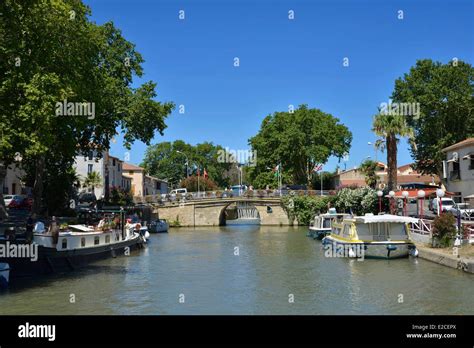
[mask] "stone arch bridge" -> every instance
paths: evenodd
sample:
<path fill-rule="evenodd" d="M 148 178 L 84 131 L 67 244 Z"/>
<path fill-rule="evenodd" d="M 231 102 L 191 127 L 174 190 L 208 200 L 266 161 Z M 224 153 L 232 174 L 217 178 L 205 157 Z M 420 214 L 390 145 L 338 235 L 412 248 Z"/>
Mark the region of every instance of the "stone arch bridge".
<path fill-rule="evenodd" d="M 158 215 L 160 219 L 165 219 L 173 226 L 191 227 L 196 226 L 219 226 L 225 224 L 225 217 L 224 213 L 227 207 L 234 203 L 246 203 L 255 207 L 258 211 L 261 225 L 277 225 L 282 226 L 287 225 L 291 225 L 287 214 L 282 205 L 279 197 L 256 198 L 238 197 L 233 198 L 227 198 L 192 200 L 181 202 L 174 202 L 161 205 L 154 205 L 153 212 Z"/>

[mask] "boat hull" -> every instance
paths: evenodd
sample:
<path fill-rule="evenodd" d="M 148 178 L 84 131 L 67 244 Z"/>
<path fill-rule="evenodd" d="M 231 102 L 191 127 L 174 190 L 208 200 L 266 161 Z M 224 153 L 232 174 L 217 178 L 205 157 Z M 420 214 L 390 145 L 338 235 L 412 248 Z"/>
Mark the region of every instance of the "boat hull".
<path fill-rule="evenodd" d="M 67 272 L 83 267 L 92 262 L 103 259 L 120 256 L 132 251 L 143 248 L 144 244 L 143 238 L 139 235 L 128 240 L 101 246 L 77 249 L 59 251 L 53 248 L 38 246 L 38 257 L 35 262 L 29 258 L 16 258 L 12 257 L 4 258 L 0 258 L 0 263 L 7 263 L 10 268 L 10 280 L 16 278 L 40 276 L 49 274 Z"/>
<path fill-rule="evenodd" d="M 415 248 L 414 244 L 410 242 L 387 241 L 377 242 L 358 242 L 344 241 L 328 236 L 323 239 L 323 245 L 328 246 L 326 245 L 332 246 L 336 251 L 337 248 L 348 249 L 352 249 L 359 257 L 361 251 L 363 254 L 363 258 L 374 259 L 390 259 L 407 258 L 410 254 L 411 250 Z"/>
<path fill-rule="evenodd" d="M 321 240 L 326 236 L 330 234 L 331 230 L 332 229 L 324 229 L 310 228 L 308 234 L 308 236 L 314 239 Z"/>

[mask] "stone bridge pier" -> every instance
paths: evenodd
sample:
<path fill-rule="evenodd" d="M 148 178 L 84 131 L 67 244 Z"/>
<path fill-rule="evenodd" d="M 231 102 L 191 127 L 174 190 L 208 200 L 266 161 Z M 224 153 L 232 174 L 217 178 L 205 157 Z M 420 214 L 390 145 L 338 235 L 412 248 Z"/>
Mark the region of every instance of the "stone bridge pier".
<path fill-rule="evenodd" d="M 166 219 L 172 226 L 190 227 L 199 226 L 218 226 L 225 225 L 225 211 L 228 206 L 237 202 L 244 202 L 253 206 L 258 210 L 261 225 L 268 225 L 285 226 L 293 224 L 289 220 L 287 214 L 282 205 L 280 198 L 267 198 L 263 199 L 255 198 L 246 198 L 236 197 L 238 198 L 218 199 L 207 199 L 192 201 L 171 203 L 159 206 L 154 206 L 154 213 L 162 219 Z"/>

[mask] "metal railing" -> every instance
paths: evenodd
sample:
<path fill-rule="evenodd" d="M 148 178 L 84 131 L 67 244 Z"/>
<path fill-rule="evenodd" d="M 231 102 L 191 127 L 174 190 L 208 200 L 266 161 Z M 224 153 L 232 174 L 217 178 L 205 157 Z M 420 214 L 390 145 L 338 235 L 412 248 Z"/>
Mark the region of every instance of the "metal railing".
<path fill-rule="evenodd" d="M 411 223 L 410 229 L 412 233 L 417 233 L 426 236 L 432 237 L 432 221 L 430 220 L 419 219 L 417 223 Z"/>

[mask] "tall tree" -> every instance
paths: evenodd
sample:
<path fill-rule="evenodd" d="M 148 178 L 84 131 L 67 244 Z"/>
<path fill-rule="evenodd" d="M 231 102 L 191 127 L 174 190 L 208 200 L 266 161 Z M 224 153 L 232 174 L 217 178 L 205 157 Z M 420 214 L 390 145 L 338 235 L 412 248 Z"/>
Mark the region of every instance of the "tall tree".
<path fill-rule="evenodd" d="M 397 161 L 398 147 L 399 137 L 412 137 L 412 129 L 406 124 L 406 116 L 400 115 L 382 114 L 378 114 L 374 116 L 373 125 L 373 130 L 377 136 L 383 137 L 385 139 L 384 146 L 387 152 L 388 182 L 387 186 L 389 190 L 395 190 L 397 187 L 397 170 L 398 172 Z"/>
<path fill-rule="evenodd" d="M 364 175 L 366 184 L 373 189 L 377 188 L 376 187 L 377 182 L 379 178 L 377 174 L 376 173 L 378 166 L 377 162 L 369 160 L 365 160 L 367 161 L 362 162 L 359 168 L 359 169 Z"/>
<path fill-rule="evenodd" d="M 420 104 L 420 114 L 407 116 L 407 122 L 414 130 L 414 140 L 411 144 L 411 151 L 415 161 L 416 169 L 426 174 L 442 174 L 442 162 L 444 155 L 440 150 L 474 135 L 474 68 L 466 62 L 454 60 L 446 65 L 426 59 L 417 61 L 415 66 L 411 68 L 409 72 L 395 81 L 395 86 L 392 96 L 393 102 L 415 102 Z"/>
<path fill-rule="evenodd" d="M 318 163 L 325 163 L 330 156 L 342 157 L 349 150 L 352 139 L 352 135 L 346 126 L 340 123 L 339 119 L 318 109 L 309 109 L 306 104 L 301 106 L 293 112 L 277 112 L 264 118 L 258 134 L 249 139 L 249 143 L 256 154 L 256 166 L 250 170 L 249 175 L 252 183 L 263 183 L 262 177 L 272 178 L 268 175 L 269 168 L 273 168 L 281 162 L 284 178 L 290 175 L 294 184 L 306 184 L 310 186 L 314 166 Z"/>
<path fill-rule="evenodd" d="M 134 45 L 123 38 L 119 30 L 110 23 L 98 25 L 89 21 L 90 9 L 78 0 L 36 1 L 25 3 L 12 0 L 5 0 L 0 3 L 2 18 L 0 25 L 0 48 L 2 56 L 0 60 L 0 162 L 4 166 L 12 163 L 16 152 L 35 161 L 34 169 L 34 211 L 40 211 L 43 192 L 44 173 L 48 170 L 46 158 L 54 151 L 60 152 L 65 164 L 68 158 L 70 164 L 78 152 L 86 153 L 92 144 L 100 152 L 109 148 L 111 139 L 119 132 L 123 134 L 124 146 L 129 148 L 136 139 L 148 143 L 158 131 L 161 135 L 166 126 L 164 120 L 174 107 L 173 103 L 160 103 L 154 100 L 156 95 L 154 82 L 147 82 L 136 88 L 131 87 L 134 76 L 142 76 L 143 57 L 135 50 Z M 80 114 L 67 107 L 66 113 L 58 113 L 58 104 L 63 102 L 86 103 L 92 113 Z M 0 191 L 0 204 L 4 203 Z"/>

